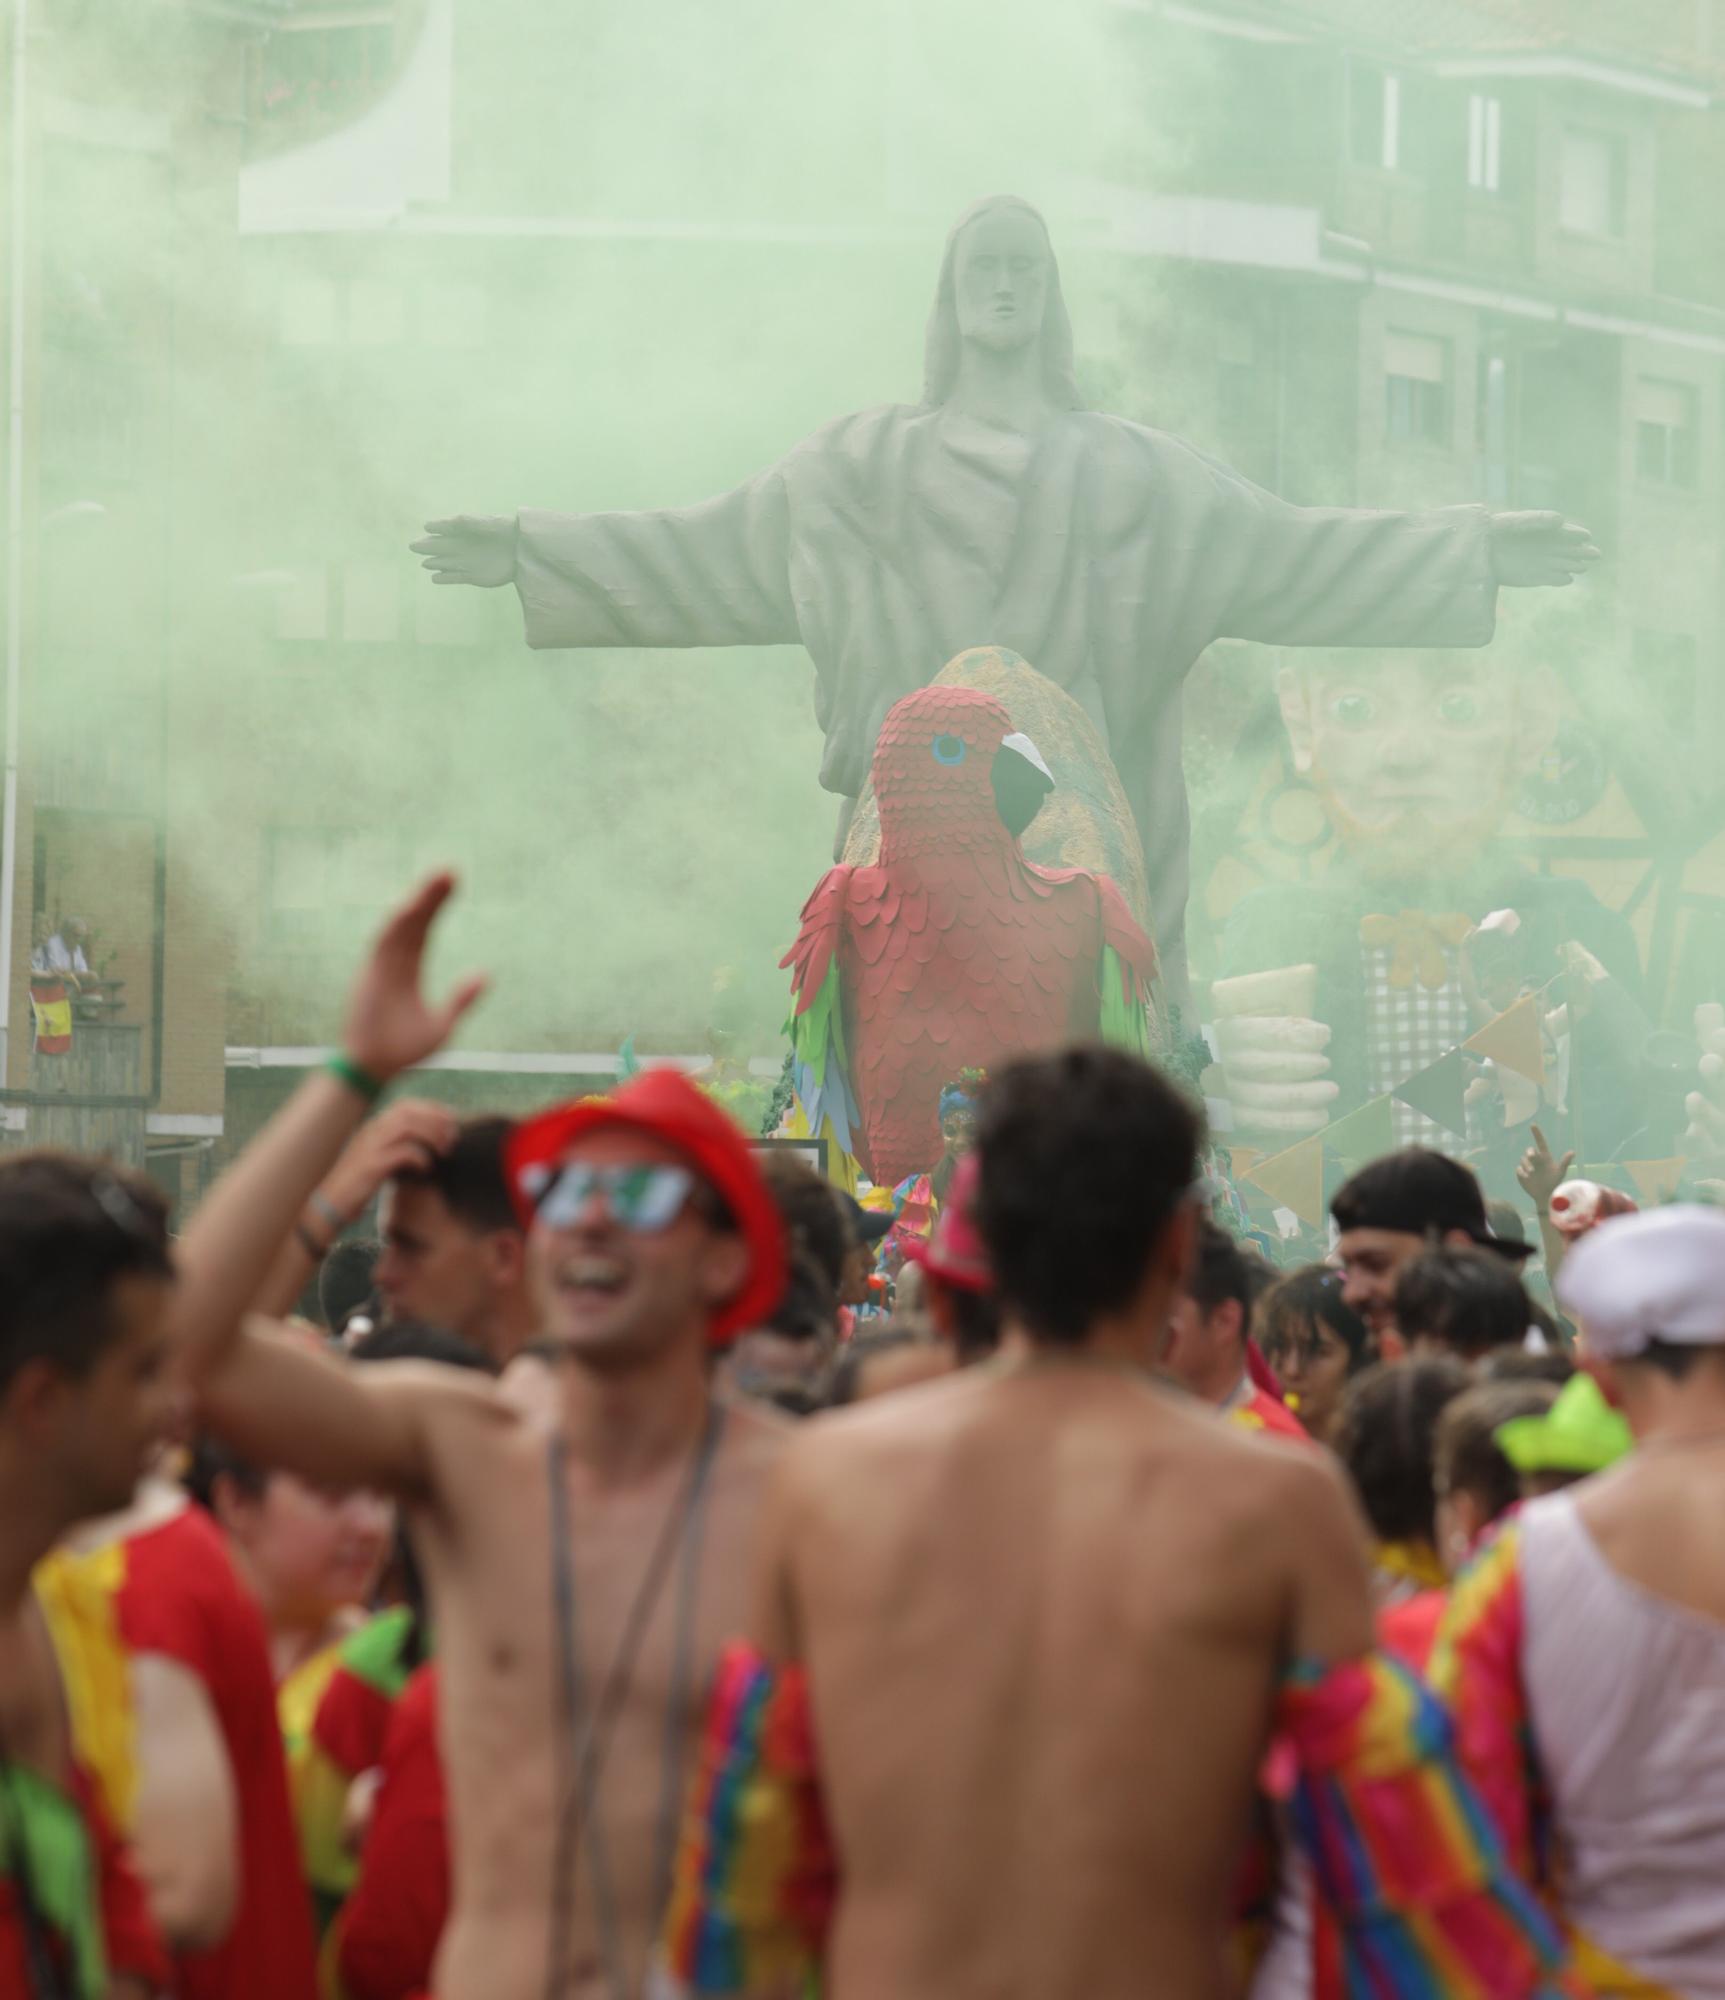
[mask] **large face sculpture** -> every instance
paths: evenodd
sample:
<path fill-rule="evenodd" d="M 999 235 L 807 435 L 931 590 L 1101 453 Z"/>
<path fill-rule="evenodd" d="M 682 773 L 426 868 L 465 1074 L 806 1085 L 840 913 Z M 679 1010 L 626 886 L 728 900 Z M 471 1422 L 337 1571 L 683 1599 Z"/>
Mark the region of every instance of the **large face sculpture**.
<path fill-rule="evenodd" d="M 1487 653 L 1360 654 L 1357 666 L 1336 655 L 1283 671 L 1278 692 L 1298 771 L 1308 776 L 1338 837 L 1355 863 L 1376 876 L 1438 876 L 1470 864 L 1502 823 L 1521 778 L 1538 764 L 1556 734 L 1556 689 L 1549 671 L 1508 669 Z"/>

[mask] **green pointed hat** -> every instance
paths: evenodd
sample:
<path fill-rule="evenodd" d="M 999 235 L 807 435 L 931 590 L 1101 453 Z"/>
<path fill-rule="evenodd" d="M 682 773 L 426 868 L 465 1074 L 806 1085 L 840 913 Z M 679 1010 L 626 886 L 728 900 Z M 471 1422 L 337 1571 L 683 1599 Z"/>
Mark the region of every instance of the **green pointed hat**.
<path fill-rule="evenodd" d="M 1610 1406 L 1593 1377 L 1579 1371 L 1564 1387 L 1548 1413 L 1511 1419 L 1493 1431 L 1494 1442 L 1516 1471 L 1523 1474 L 1562 1473 L 1585 1475 L 1604 1470 L 1632 1450 L 1633 1438 L 1625 1419 Z"/>

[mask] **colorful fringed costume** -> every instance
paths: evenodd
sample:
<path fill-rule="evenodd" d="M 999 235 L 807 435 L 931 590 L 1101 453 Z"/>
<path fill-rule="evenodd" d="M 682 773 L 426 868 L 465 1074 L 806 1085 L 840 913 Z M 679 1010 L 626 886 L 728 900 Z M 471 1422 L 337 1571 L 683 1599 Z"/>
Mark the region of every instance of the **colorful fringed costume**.
<path fill-rule="evenodd" d="M 1595 1545 L 1570 1491 L 1529 1503 L 1458 1581 L 1433 1660 L 1432 1680 L 1454 1713 L 1459 1751 L 1512 1854 L 1560 1913 L 1580 1966 L 1601 2000 L 1720 2000 L 1725 1994 L 1725 1733 L 1719 1689 L 1725 1688 L 1725 1630 L 1621 1579 Z"/>
<path fill-rule="evenodd" d="M 1290 1673 L 1277 1712 L 1280 1760 L 1293 1775 L 1289 1818 L 1315 1875 L 1320 1913 L 1315 2000 L 1574 2000 L 1561 1940 L 1533 1894 L 1509 1872 L 1489 1821 L 1454 1762 L 1448 1720 L 1419 1679 L 1391 1660 L 1373 1659 Z M 739 1995 L 818 1974 L 839 1885 L 836 1859 L 823 1808 L 805 1672 L 798 1666 L 776 1666 L 749 1647 L 733 1646 L 723 1658 L 666 1935 L 667 1969 L 689 1994 Z"/>
<path fill-rule="evenodd" d="M 1551 2000 L 1578 1992 L 1564 1974 L 1564 1952 L 1556 1931 L 1531 1892 L 1510 1870 L 1484 1811 L 1455 1763 L 1448 1719 L 1420 1680 L 1400 1664 L 1379 1656 L 1326 1669 L 1296 1668 L 1286 1682 L 1277 1720 L 1299 1767 L 1290 1815 L 1299 1846 L 1313 1867 L 1318 1892 L 1315 2000 Z"/>
<path fill-rule="evenodd" d="M 930 1169 L 943 1150 L 937 1107 L 942 1084 L 960 1070 L 1098 1035 L 1144 1052 L 1149 1044 L 1146 999 L 1155 961 L 1153 948 L 1112 881 L 1080 870 L 1049 870 L 1027 862 L 1009 817 L 1004 772 L 1035 757 L 998 700 L 972 688 L 935 685 L 904 697 L 885 717 L 872 764 L 882 832 L 878 863 L 833 868 L 808 899 L 796 943 L 786 957 L 796 1001 L 790 1021 L 797 1096 L 811 1131 L 855 1157 L 876 1184 L 893 1185 Z"/>
<path fill-rule="evenodd" d="M 674 1976 L 693 1994 L 743 1994 L 774 1980 L 812 1978 L 818 1970 L 837 1891 L 836 1864 L 821 1800 L 806 1675 L 800 1666 L 776 1666 L 748 1646 L 732 1645 L 721 1659 L 666 1931 L 667 1958 Z"/>

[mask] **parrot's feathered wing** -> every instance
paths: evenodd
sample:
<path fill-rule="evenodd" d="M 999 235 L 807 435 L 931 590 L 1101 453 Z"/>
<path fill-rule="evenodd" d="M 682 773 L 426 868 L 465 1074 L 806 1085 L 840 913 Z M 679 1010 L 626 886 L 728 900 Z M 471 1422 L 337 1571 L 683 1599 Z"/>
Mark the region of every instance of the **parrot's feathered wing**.
<path fill-rule="evenodd" d="M 1143 1052 L 1148 1044 L 1145 1005 L 1154 968 L 1154 949 L 1112 881 L 1081 870 L 1044 870 L 1029 863 L 1000 820 L 986 780 L 1011 723 L 997 700 L 972 690 L 932 686 L 907 697 L 889 714 L 876 755 L 876 787 L 882 806 L 883 852 L 877 865 L 831 869 L 807 901 L 797 941 L 782 963 L 791 970 L 794 1005 L 790 1023 L 797 1093 L 811 1131 L 837 1141 L 881 1185 L 929 1170 L 941 1152 L 938 1093 L 960 1070 L 1098 1035 Z"/>

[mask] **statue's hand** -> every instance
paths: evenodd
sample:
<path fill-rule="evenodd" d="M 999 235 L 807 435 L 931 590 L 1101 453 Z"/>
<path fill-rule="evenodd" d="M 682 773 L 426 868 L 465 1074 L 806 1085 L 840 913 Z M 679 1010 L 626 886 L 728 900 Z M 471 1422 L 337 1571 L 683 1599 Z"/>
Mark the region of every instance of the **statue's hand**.
<path fill-rule="evenodd" d="M 514 516 L 459 516 L 426 523 L 426 537 L 411 544 L 412 551 L 424 558 L 423 564 L 438 585 L 463 584 L 492 589 L 515 581 L 517 528 Z"/>
<path fill-rule="evenodd" d="M 1226 1090 L 1238 1124 L 1244 1130 L 1291 1140 L 1325 1127 L 1340 1089 L 1330 1078 L 1329 1027 L 1314 1020 L 1283 1017 L 1248 1016 L 1218 1021 L 1217 1030 Z"/>
<path fill-rule="evenodd" d="M 1587 529 L 1552 511 L 1497 513 L 1491 519 L 1493 568 L 1498 584 L 1509 587 L 1567 586 L 1591 567 L 1602 555 Z"/>

